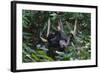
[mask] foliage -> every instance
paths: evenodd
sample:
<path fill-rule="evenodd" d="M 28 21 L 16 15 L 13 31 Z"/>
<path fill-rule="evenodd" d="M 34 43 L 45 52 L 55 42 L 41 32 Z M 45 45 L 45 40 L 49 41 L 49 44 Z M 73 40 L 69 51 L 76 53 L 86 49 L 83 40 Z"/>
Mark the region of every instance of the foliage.
<path fill-rule="evenodd" d="M 41 62 L 56 61 L 60 61 L 77 60 L 86 60 L 91 58 L 91 27 L 90 29 L 91 25 L 91 14 L 89 13 L 85 13 L 69 12 L 60 12 L 40 11 L 24 10 L 22 12 L 22 19 L 23 35 L 22 33 L 23 38 L 22 55 L 22 61 L 26 63 L 31 62 Z M 67 37 L 69 32 L 70 34 L 73 31 L 75 23 L 75 20 L 77 20 L 77 23 L 76 34 L 73 39 L 71 39 L 70 43 L 66 49 L 65 47 L 65 52 L 60 52 L 58 51 L 55 53 L 59 54 L 56 56 L 56 60 L 47 55 L 47 53 L 49 49 L 47 46 L 47 43 L 43 43 L 40 38 L 40 34 L 42 33 L 42 36 L 46 38 L 47 28 L 48 19 L 52 20 L 51 21 L 51 25 L 50 30 L 51 32 L 55 32 L 56 31 L 57 23 L 58 18 L 60 18 L 62 22 L 63 26 L 64 32 L 66 35 Z M 52 49 L 54 49 L 53 47 Z"/>

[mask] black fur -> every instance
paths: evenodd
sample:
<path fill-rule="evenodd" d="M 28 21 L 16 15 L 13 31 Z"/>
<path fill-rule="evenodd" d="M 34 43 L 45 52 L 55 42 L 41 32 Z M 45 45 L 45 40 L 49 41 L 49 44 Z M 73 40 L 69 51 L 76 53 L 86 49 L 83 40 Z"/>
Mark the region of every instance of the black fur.
<path fill-rule="evenodd" d="M 56 31 L 55 33 L 51 33 L 49 34 L 47 39 L 48 41 L 48 47 L 51 48 L 55 48 L 55 50 L 60 51 L 64 51 L 64 49 L 65 49 L 67 45 L 66 46 L 67 42 L 67 39 L 64 34 L 64 33 L 60 31 Z"/>

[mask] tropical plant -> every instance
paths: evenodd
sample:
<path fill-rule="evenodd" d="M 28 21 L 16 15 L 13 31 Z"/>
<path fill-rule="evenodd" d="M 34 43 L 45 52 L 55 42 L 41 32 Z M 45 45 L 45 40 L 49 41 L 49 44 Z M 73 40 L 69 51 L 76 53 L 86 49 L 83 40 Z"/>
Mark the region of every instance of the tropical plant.
<path fill-rule="evenodd" d="M 91 14 L 89 13 L 70 12 L 61 12 L 45 11 L 39 11 L 27 10 L 23 10 L 22 13 L 22 25 L 23 31 L 22 37 L 23 35 L 23 39 L 22 44 L 23 42 L 22 49 L 22 61 L 26 63 L 31 62 L 41 62 L 56 61 L 60 61 L 77 60 L 86 60 L 91 58 Z M 54 32 L 58 29 L 56 29 L 57 25 L 57 20 L 60 19 L 63 25 L 63 29 L 66 36 L 68 36 L 69 33 L 74 33 L 74 37 L 75 38 L 71 39 L 70 43 L 66 49 L 65 47 L 65 52 L 57 52 L 56 60 L 48 55 L 47 53 L 49 49 L 47 46 L 47 43 L 42 42 L 40 36 L 42 33 L 42 37 L 46 38 L 48 24 L 48 20 L 50 19 L 51 26 L 50 27 L 50 31 L 48 32 Z M 52 49 L 54 49 L 53 47 Z"/>

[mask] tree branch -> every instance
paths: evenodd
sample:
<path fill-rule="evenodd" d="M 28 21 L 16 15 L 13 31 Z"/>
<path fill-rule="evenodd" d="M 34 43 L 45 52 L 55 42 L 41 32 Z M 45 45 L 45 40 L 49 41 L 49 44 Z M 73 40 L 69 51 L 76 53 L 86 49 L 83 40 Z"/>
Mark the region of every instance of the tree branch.
<path fill-rule="evenodd" d="M 58 26 L 60 26 L 61 31 L 64 32 L 63 27 L 63 25 L 61 19 L 59 19 L 58 24 Z"/>
<path fill-rule="evenodd" d="M 48 24 L 47 33 L 47 37 L 48 37 L 50 30 L 50 24 L 51 26 L 50 21 L 50 17 L 48 20 Z"/>
<path fill-rule="evenodd" d="M 75 19 L 75 22 L 73 34 L 75 36 L 76 35 L 77 23 L 77 19 Z"/>

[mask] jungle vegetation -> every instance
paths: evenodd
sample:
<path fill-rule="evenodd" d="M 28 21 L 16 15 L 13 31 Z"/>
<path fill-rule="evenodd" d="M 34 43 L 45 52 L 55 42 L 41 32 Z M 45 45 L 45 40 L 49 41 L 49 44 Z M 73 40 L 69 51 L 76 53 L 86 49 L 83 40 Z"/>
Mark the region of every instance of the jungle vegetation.
<path fill-rule="evenodd" d="M 27 10 L 23 10 L 22 13 L 22 29 L 23 27 L 22 34 L 23 39 L 22 44 L 22 60 L 24 63 L 33 62 L 40 62 L 57 61 L 62 61 L 79 60 L 86 60 L 91 59 L 91 14 L 89 13 L 72 12 L 64 12 L 48 11 L 41 11 Z M 60 52 L 58 51 L 56 56 L 55 57 L 56 59 L 53 58 L 49 56 L 48 55 L 47 53 L 49 49 L 49 47 L 47 47 L 47 43 L 42 41 L 40 37 L 47 39 L 46 38 L 48 27 L 48 25 L 50 22 L 50 28 L 49 32 L 55 32 L 57 29 L 57 23 L 58 19 L 60 19 L 62 24 L 64 33 L 66 36 L 67 37 L 70 35 L 68 34 L 74 32 L 74 34 L 73 39 L 71 39 L 69 44 L 67 48 L 66 47 L 64 52 Z M 47 21 L 50 20 L 49 22 Z M 75 25 L 76 23 L 76 27 Z M 53 47 L 52 49 L 54 49 Z"/>

